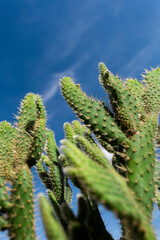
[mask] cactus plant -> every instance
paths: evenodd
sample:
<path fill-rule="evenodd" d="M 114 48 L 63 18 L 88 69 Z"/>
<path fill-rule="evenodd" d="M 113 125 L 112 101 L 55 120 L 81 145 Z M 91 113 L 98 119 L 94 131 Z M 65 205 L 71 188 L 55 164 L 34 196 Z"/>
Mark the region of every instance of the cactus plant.
<path fill-rule="evenodd" d="M 115 213 L 120 220 L 122 228 L 122 240 L 155 240 L 156 236 L 151 223 L 154 202 L 160 206 L 160 178 L 160 165 L 158 161 L 159 135 L 158 123 L 160 90 L 160 69 L 158 68 L 147 71 L 142 82 L 132 79 L 127 79 L 124 83 L 119 77 L 112 74 L 103 63 L 100 63 L 100 82 L 109 96 L 112 109 L 110 109 L 102 102 L 86 95 L 81 89 L 79 84 L 75 84 L 70 78 L 64 77 L 60 82 L 62 93 L 65 99 L 83 123 L 76 120 L 71 123 L 64 123 L 65 139 L 62 140 L 60 150 L 57 145 L 54 132 L 46 127 L 46 113 L 40 96 L 32 93 L 28 94 L 21 103 L 20 111 L 17 117 L 17 122 L 13 125 L 5 121 L 0 123 L 0 231 L 8 230 L 9 239 L 22 240 L 36 239 L 34 219 L 34 201 L 31 171 L 32 166 L 36 166 L 39 175 L 47 190 L 47 196 L 40 194 L 39 199 L 40 210 L 47 238 L 51 240 L 77 240 L 81 239 L 90 240 L 114 240 L 113 236 L 109 233 L 105 226 L 98 208 L 99 202 Z M 77 198 L 78 212 L 76 216 L 71 208 L 72 192 L 69 182 L 69 178 L 81 192 Z M 112 161 L 108 160 L 99 146 L 98 142 L 109 152 L 113 154 Z"/>
<path fill-rule="evenodd" d="M 121 221 L 123 232 L 123 239 L 155 239 L 154 233 L 151 224 L 151 218 L 156 195 L 158 199 L 159 194 L 155 195 L 158 179 L 155 184 L 154 178 L 155 172 L 155 161 L 156 157 L 155 152 L 154 141 L 158 125 L 160 86 L 160 70 L 159 68 L 146 71 L 143 82 L 139 82 L 134 79 L 128 79 L 124 82 L 109 71 L 103 63 L 100 63 L 100 82 L 108 94 L 112 108 L 111 112 L 104 103 L 88 97 L 70 78 L 64 77 L 61 81 L 61 90 L 65 99 L 80 119 L 95 135 L 104 148 L 113 154 L 112 165 L 110 165 L 104 157 L 102 158 L 99 150 L 94 147 L 82 136 L 77 136 L 73 137 L 76 144 L 72 141 L 64 141 L 62 151 L 69 160 L 71 165 L 67 170 L 68 174 L 78 179 L 83 188 L 86 188 L 94 197 L 108 208 L 116 212 Z M 136 216 L 132 217 L 131 208 L 135 214 L 139 212 L 141 220 L 136 220 Z M 132 192 L 124 194 L 121 185 L 122 181 L 127 190 Z M 132 198 L 127 205 L 127 195 Z M 118 192 L 118 189 L 121 189 L 123 200 Z M 132 200 L 137 207 L 131 206 Z M 146 219 L 144 224 L 142 217 Z M 118 200 L 119 204 L 115 205 Z M 118 178 L 116 183 L 116 175 Z M 111 171 L 113 175 L 111 178 Z M 125 207 L 123 209 L 123 202 Z"/>
<path fill-rule="evenodd" d="M 42 101 L 39 95 L 32 94 L 28 94 L 22 102 L 19 115 L 17 117 L 18 121 L 12 126 L 7 122 L 0 122 L 0 140 L 1 144 L 0 149 L 0 161 L 1 165 L 0 170 L 1 187 L 0 191 L 1 213 L 1 221 L 0 230 L 7 230 L 11 239 L 36 239 L 35 233 L 33 188 L 30 168 L 39 160 L 44 148 L 45 138 L 45 113 Z"/>

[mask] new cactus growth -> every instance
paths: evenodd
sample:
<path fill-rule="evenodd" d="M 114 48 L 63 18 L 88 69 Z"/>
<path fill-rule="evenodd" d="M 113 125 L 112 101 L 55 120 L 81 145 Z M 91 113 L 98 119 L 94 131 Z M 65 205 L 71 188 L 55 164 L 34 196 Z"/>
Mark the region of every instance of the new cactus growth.
<path fill-rule="evenodd" d="M 54 133 L 46 127 L 46 116 L 44 107 L 40 96 L 32 93 L 28 94 L 21 103 L 20 112 L 17 117 L 17 121 L 13 126 L 5 121 L 0 123 L 0 231 L 8 230 L 9 239 L 22 240 L 36 239 L 34 219 L 34 201 L 31 171 L 31 167 L 35 165 L 42 181 L 45 185 L 47 190 L 47 197 L 41 194 L 39 198 L 39 204 L 46 235 L 49 240 L 113 240 L 112 235 L 107 230 L 101 217 L 98 207 L 99 202 L 115 213 L 120 220 L 122 228 L 122 235 L 121 240 L 157 240 L 151 222 L 154 202 L 160 206 L 160 165 L 157 159 L 160 141 L 158 124 L 160 93 L 160 68 L 147 71 L 142 82 L 132 79 L 127 79 L 124 83 L 119 77 L 112 74 L 103 63 L 100 63 L 100 82 L 109 96 L 112 108 L 111 110 L 102 102 L 89 97 L 82 91 L 79 84 L 75 84 L 70 77 L 64 77 L 60 83 L 62 93 L 65 99 L 83 123 L 76 120 L 71 123 L 64 123 L 65 138 L 61 142 L 61 149 L 57 146 Z M 78 215 L 74 214 L 70 206 L 72 198 L 72 192 L 69 182 L 69 178 L 81 192 L 78 197 Z M 98 142 L 114 156 L 110 162 L 99 147 Z"/>

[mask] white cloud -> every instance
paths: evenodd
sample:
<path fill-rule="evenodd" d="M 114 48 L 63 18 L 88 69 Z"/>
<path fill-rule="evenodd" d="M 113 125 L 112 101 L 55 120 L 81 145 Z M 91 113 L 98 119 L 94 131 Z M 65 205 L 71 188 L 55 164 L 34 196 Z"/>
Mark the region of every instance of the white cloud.
<path fill-rule="evenodd" d="M 151 59 L 152 53 L 154 51 L 150 51 L 152 50 L 152 44 L 150 44 L 148 45 L 142 49 L 131 59 L 129 63 L 124 66 L 124 68 L 121 68 L 121 71 L 124 72 L 129 72 L 131 75 L 135 73 L 136 72 L 138 72 L 139 68 L 141 68 L 142 65 L 145 65 L 146 62 L 149 62 L 150 57 Z"/>
<path fill-rule="evenodd" d="M 81 67 L 81 65 L 85 63 L 90 57 L 90 55 L 86 53 L 83 57 L 76 62 L 75 63 L 72 67 L 64 71 L 57 73 L 53 73 L 51 77 L 52 80 L 48 82 L 45 90 L 43 94 L 42 93 L 43 100 L 45 104 L 49 101 L 54 98 L 59 89 L 59 82 L 64 76 L 68 76 L 72 78 L 73 80 L 75 77 L 75 73 L 77 70 L 77 69 Z"/>
<path fill-rule="evenodd" d="M 46 89 L 45 90 L 43 94 L 42 93 L 43 100 L 45 104 L 49 101 L 54 98 L 57 93 L 59 89 L 59 82 L 61 78 L 65 76 L 69 76 L 73 78 L 74 76 L 74 71 L 69 69 L 70 70 L 68 70 L 64 72 L 56 73 L 52 74 L 51 78 L 52 80 L 48 82 L 47 83 Z"/>
<path fill-rule="evenodd" d="M 133 76 L 135 72 L 139 72 L 143 66 L 143 68 L 149 68 L 151 64 L 151 63 L 156 56 L 158 56 L 159 51 L 160 33 L 156 28 L 154 29 L 152 29 L 152 33 L 151 33 L 153 36 L 150 40 L 148 44 L 143 48 L 139 50 L 127 64 L 123 67 L 121 67 L 120 71 L 124 73 L 124 72 L 128 73 L 132 75 L 133 73 Z M 151 66 L 154 67 L 158 67 L 156 66 Z"/>
<path fill-rule="evenodd" d="M 57 92 L 58 88 L 59 87 L 57 82 L 53 82 L 51 86 L 51 83 L 50 84 L 49 83 L 50 87 L 48 87 L 48 89 L 43 95 L 43 99 L 44 103 L 48 102 L 50 99 L 54 97 Z"/>

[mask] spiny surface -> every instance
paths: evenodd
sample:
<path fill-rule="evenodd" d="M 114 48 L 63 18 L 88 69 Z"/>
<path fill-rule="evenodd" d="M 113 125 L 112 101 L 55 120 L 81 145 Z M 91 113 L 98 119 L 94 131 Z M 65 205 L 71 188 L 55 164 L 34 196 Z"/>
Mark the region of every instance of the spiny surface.
<path fill-rule="evenodd" d="M 27 240 L 36 239 L 35 236 L 34 215 L 33 190 L 31 174 L 29 169 L 26 165 L 19 169 L 16 179 L 15 179 L 13 184 L 11 198 L 11 202 L 14 206 L 8 211 L 9 221 L 9 234 L 12 240 L 13 239 L 18 240 L 22 239 Z"/>
<path fill-rule="evenodd" d="M 57 203 L 62 203 L 63 201 L 64 196 L 63 195 L 63 186 L 64 188 L 63 181 L 63 175 L 62 171 L 61 166 L 58 160 L 59 152 L 54 138 L 54 134 L 52 131 L 47 129 L 46 132 L 46 139 L 47 141 L 46 146 L 46 150 L 48 158 L 47 166 L 49 167 L 50 178 L 53 184 L 53 190 L 56 197 L 56 200 L 59 202 Z"/>
<path fill-rule="evenodd" d="M 42 101 L 41 97 L 32 93 L 29 94 L 27 94 L 23 101 L 22 101 L 20 110 L 20 114 L 18 118 L 18 127 L 20 131 L 24 136 L 25 134 L 24 141 L 24 147 L 25 145 L 25 140 L 29 142 L 30 141 L 29 145 L 30 145 L 29 151 L 27 147 L 26 151 L 28 154 L 27 163 L 30 167 L 34 165 L 39 160 L 41 155 L 44 148 L 45 140 L 45 110 Z"/>
<path fill-rule="evenodd" d="M 48 237 L 48 240 L 67 240 L 67 238 L 61 227 L 54 216 L 50 205 L 45 196 L 41 195 L 40 197 L 39 195 L 39 201 L 40 209 L 42 217 L 42 218 L 44 225 L 47 237 Z"/>
<path fill-rule="evenodd" d="M 150 109 L 150 111 L 159 113 L 160 104 L 160 68 L 155 68 L 157 69 L 153 69 L 150 71 L 146 71 L 145 81 L 147 88 L 147 93 L 146 91 L 147 99 L 147 103 Z"/>
<path fill-rule="evenodd" d="M 16 162 L 16 152 L 15 154 L 16 148 L 16 142 L 18 133 L 17 130 L 12 127 L 11 124 L 5 121 L 0 123 L 0 174 L 1 178 L 2 176 L 6 179 L 12 179 L 12 178 L 14 175 L 14 169 L 17 163 L 19 162 Z"/>
<path fill-rule="evenodd" d="M 80 88 L 75 85 L 72 81 L 71 78 L 65 77 L 61 80 L 61 87 L 62 93 L 64 97 L 68 103 L 73 109 L 80 119 L 83 120 L 84 124 L 90 129 L 99 137 L 103 140 L 108 142 L 113 145 L 113 146 L 118 144 L 122 145 L 126 145 L 128 141 L 126 137 L 121 131 L 116 124 L 113 118 L 107 113 L 105 108 L 103 104 L 87 97 L 85 93 L 82 92 Z"/>
<path fill-rule="evenodd" d="M 106 90 L 110 98 L 111 104 L 114 111 L 116 121 L 119 122 L 120 125 L 124 132 L 125 131 L 130 131 L 130 134 L 134 134 L 136 130 L 140 120 L 140 115 L 138 111 L 137 112 L 137 107 L 138 103 L 136 98 L 130 90 L 125 88 L 121 80 L 117 77 L 116 77 L 111 73 L 109 71 L 103 63 L 100 63 L 99 66 L 101 75 L 100 76 L 100 82 L 102 85 Z"/>
<path fill-rule="evenodd" d="M 101 166 L 94 162 L 78 149 L 76 146 L 69 142 L 65 142 L 62 149 L 67 158 L 69 158 L 72 163 L 74 167 L 69 167 L 68 171 L 72 176 L 76 176 L 82 182 L 84 187 L 88 189 L 88 191 L 96 197 L 98 201 L 104 204 L 106 207 L 111 209 L 117 213 L 120 218 L 125 219 L 125 218 L 129 219 L 133 226 L 136 230 L 138 235 L 138 239 L 144 240 L 155 239 L 154 233 L 152 227 L 148 222 L 145 215 L 145 212 L 141 211 L 139 205 L 135 200 L 133 192 L 128 188 L 126 183 L 124 179 L 119 175 L 117 173 L 114 169 L 105 169 Z M 121 189 L 121 191 L 118 190 Z"/>
<path fill-rule="evenodd" d="M 130 146 L 126 151 L 128 155 L 130 160 L 126 162 L 126 166 L 128 170 L 127 174 L 129 179 L 128 186 L 135 191 L 138 202 L 140 202 L 145 209 L 146 212 L 150 218 L 152 213 L 153 208 L 154 188 L 154 168 L 155 152 L 153 138 L 154 140 L 155 123 L 154 125 L 152 121 L 146 121 L 142 127 L 139 130 L 135 136 L 131 139 Z M 153 116 L 149 118 L 152 120 Z"/>

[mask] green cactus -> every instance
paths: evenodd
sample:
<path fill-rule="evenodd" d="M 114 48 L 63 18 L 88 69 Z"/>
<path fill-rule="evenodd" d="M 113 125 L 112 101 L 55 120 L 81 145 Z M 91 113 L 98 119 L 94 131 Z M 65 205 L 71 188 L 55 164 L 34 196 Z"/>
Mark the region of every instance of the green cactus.
<path fill-rule="evenodd" d="M 142 84 L 134 79 L 127 79 L 124 83 L 116 76 L 109 72 L 104 64 L 100 62 L 100 82 L 105 89 L 109 96 L 113 111 L 112 115 L 106 106 L 99 101 L 89 98 L 70 78 L 64 77 L 61 81 L 61 90 L 65 99 L 77 115 L 84 123 L 95 135 L 105 149 L 113 153 L 112 166 L 96 146 L 91 144 L 79 131 L 71 138 L 75 141 L 65 142 L 63 144 L 63 152 L 70 163 L 70 167 L 67 169 L 67 173 L 78 180 L 82 189 L 85 188 L 108 208 L 110 208 L 117 213 L 121 221 L 124 239 L 155 239 L 154 233 L 150 224 L 154 200 L 155 202 L 155 183 L 154 179 L 155 171 L 155 161 L 156 157 L 154 143 L 155 138 L 159 139 L 156 135 L 158 120 L 160 96 L 159 92 L 160 84 L 160 79 L 159 68 L 147 71 Z M 122 194 L 124 196 L 130 196 L 133 200 L 126 203 L 128 200 L 123 197 L 123 201 L 120 196 L 120 192 L 116 191 L 117 186 L 121 189 L 121 193 L 123 192 L 122 181 L 125 186 L 126 191 L 131 191 L 134 193 Z M 136 216 L 133 217 L 134 225 L 131 220 L 132 218 L 131 208 L 136 215 L 136 207 L 139 220 L 137 219 L 138 223 L 136 228 Z M 116 178 L 116 174 L 121 175 L 123 178 L 114 184 Z M 113 206 L 108 201 L 111 196 Z M 116 197 L 121 203 L 116 205 Z M 131 203 L 133 201 L 137 206 L 133 207 Z M 112 193 L 107 192 L 112 188 Z M 116 190 L 113 197 L 113 189 Z M 156 193 L 158 200 L 160 196 Z M 123 211 L 125 212 L 125 216 L 123 218 Z M 106 170 L 102 170 L 102 165 Z M 139 226 L 143 230 L 141 233 Z M 111 171 L 114 175 L 111 177 Z M 96 180 L 93 179 L 96 174 Z M 105 197 L 105 190 L 106 191 L 106 200 Z M 123 210 L 123 202 L 125 206 Z M 113 173 L 113 166 L 115 169 Z"/>
<path fill-rule="evenodd" d="M 34 211 L 33 206 L 34 208 L 33 199 L 33 189 L 31 175 L 29 168 L 26 166 L 22 166 L 18 171 L 17 176 L 14 180 L 13 184 L 12 189 L 11 199 L 12 207 L 8 212 L 9 232 L 11 239 L 35 239 L 34 215 Z"/>
<path fill-rule="evenodd" d="M 53 239 L 60 240 L 67 240 L 67 238 L 65 234 L 65 232 L 63 232 L 63 230 L 56 220 L 54 216 L 50 205 L 47 200 L 45 196 L 44 197 L 43 195 L 39 197 L 39 203 L 42 216 L 42 217 L 46 231 L 46 232 L 48 239 L 49 240 L 55 240 Z"/>
<path fill-rule="evenodd" d="M 47 190 L 48 200 L 42 193 L 39 197 L 40 210 L 47 238 L 51 240 L 77 240 L 81 239 L 90 240 L 113 240 L 112 235 L 107 231 L 98 208 L 99 202 L 115 213 L 120 220 L 122 228 L 122 235 L 121 240 L 155 240 L 156 238 L 151 222 L 154 202 L 160 207 L 160 162 L 155 159 L 159 157 L 159 145 L 160 141 L 158 124 L 160 89 L 160 72 L 159 68 L 147 71 L 142 82 L 132 79 L 128 79 L 124 82 L 118 77 L 113 75 L 104 64 L 100 62 L 100 82 L 109 96 L 112 111 L 102 102 L 89 97 L 82 91 L 79 84 L 75 85 L 71 78 L 65 77 L 60 82 L 62 94 L 84 125 L 76 120 L 71 123 L 64 123 L 64 129 L 65 139 L 61 141 L 61 149 L 57 146 L 54 133 L 46 127 L 46 113 L 40 96 L 32 93 L 26 95 L 20 106 L 20 112 L 17 117 L 17 121 L 13 126 L 5 121 L 0 123 L 0 231 L 8 230 L 9 239 L 22 240 L 36 239 L 35 228 L 33 184 L 32 185 L 31 167 L 35 165 L 39 175 Z M 78 197 L 78 212 L 76 216 L 70 205 L 72 200 L 72 191 L 70 185 L 70 179 L 81 192 Z M 112 161 L 109 161 L 99 146 L 98 142 L 113 155 Z"/>
<path fill-rule="evenodd" d="M 21 239 L 36 239 L 35 233 L 34 212 L 33 190 L 31 173 L 30 168 L 39 160 L 44 148 L 45 138 L 45 111 L 40 96 L 33 94 L 28 94 L 22 102 L 21 105 L 20 114 L 17 118 L 19 121 L 12 126 L 7 122 L 1 122 L 0 125 L 0 186 L 0 213 L 1 217 L 0 222 L 0 230 L 8 230 L 10 239 L 20 240 Z"/>

